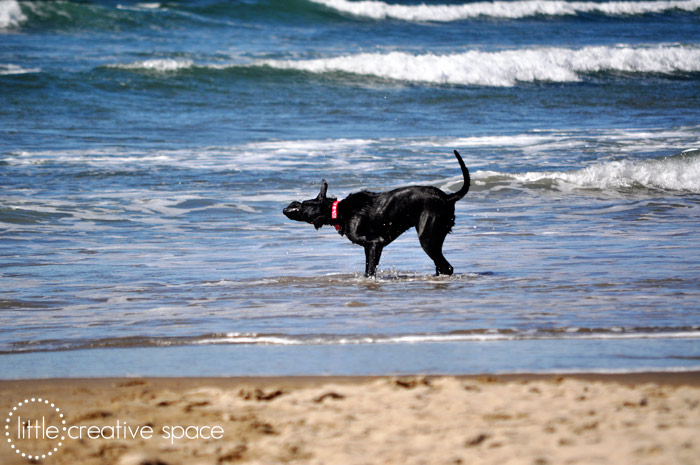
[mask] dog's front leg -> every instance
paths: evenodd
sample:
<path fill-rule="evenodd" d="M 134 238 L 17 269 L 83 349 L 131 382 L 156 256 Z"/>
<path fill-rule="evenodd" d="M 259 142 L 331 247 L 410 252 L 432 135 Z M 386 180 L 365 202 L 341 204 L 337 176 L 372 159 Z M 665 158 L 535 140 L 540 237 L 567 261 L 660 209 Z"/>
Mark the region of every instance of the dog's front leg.
<path fill-rule="evenodd" d="M 380 259 L 383 246 L 375 242 L 370 242 L 364 246 L 365 250 L 366 260 L 365 277 L 372 277 L 376 276 L 376 269 L 378 265 Z"/>

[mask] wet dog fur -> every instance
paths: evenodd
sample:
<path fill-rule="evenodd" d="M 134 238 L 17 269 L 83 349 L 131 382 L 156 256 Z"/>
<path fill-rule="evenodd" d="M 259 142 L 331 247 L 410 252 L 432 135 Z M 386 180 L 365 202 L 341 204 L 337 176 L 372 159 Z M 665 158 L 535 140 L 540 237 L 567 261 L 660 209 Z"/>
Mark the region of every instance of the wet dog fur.
<path fill-rule="evenodd" d="M 435 264 L 437 275 L 453 275 L 453 268 L 443 255 L 442 250 L 444 239 L 454 225 L 455 217 L 455 203 L 467 194 L 470 186 L 469 172 L 459 153 L 454 151 L 463 174 L 464 184 L 457 192 L 448 194 L 435 187 L 429 186 L 408 186 L 381 193 L 365 191 L 350 194 L 344 199 L 339 201 L 335 198 L 327 197 L 328 184 L 323 179 L 320 192 L 316 198 L 301 202 L 293 201 L 283 211 L 284 215 L 293 220 L 313 224 L 317 230 L 324 225 L 334 225 L 341 235 L 345 235 L 352 242 L 365 248 L 365 276 L 370 277 L 375 276 L 383 248 L 389 244 L 411 227 L 415 227 L 422 247 Z"/>

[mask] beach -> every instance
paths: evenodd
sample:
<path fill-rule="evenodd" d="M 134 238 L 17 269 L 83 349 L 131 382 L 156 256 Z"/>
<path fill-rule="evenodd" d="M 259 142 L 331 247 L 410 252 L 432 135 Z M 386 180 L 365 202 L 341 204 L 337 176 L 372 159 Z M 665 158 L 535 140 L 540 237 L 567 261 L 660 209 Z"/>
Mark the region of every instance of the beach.
<path fill-rule="evenodd" d="M 215 378 L 121 378 L 0 381 L 0 402 L 3 414 L 24 399 L 49 399 L 64 412 L 69 435 L 55 454 L 35 462 L 51 464 L 116 464 L 120 465 L 260 463 L 347 464 L 630 464 L 700 464 L 700 372 L 670 373 L 466 376 Z M 28 463 L 9 447 L 0 447 L 0 460 L 3 464 Z M 13 444 L 26 449 L 48 450 L 51 445 L 15 440 Z M 153 433 L 141 435 L 148 426 Z"/>

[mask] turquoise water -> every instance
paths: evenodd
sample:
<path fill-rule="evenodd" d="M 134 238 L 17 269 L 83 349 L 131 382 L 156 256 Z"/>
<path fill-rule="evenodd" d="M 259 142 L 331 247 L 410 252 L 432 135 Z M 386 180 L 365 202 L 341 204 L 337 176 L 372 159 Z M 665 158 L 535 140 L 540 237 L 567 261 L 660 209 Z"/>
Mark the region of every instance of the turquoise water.
<path fill-rule="evenodd" d="M 0 0 L 0 368 L 3 378 L 56 376 L 449 373 L 534 371 L 681 370 L 700 368 L 700 231 L 700 1 L 607 2 L 379 2 L 313 1 L 53 2 Z M 280 211 L 291 201 L 314 197 L 325 177 L 330 195 L 341 197 L 361 189 L 386 190 L 409 184 L 430 184 L 454 192 L 462 180 L 452 149 L 460 150 L 472 174 L 472 190 L 456 207 L 457 222 L 443 249 L 457 274 L 439 278 L 411 230 L 384 251 L 377 280 L 363 278 L 364 252 L 328 227 L 320 230 L 287 220 Z"/>

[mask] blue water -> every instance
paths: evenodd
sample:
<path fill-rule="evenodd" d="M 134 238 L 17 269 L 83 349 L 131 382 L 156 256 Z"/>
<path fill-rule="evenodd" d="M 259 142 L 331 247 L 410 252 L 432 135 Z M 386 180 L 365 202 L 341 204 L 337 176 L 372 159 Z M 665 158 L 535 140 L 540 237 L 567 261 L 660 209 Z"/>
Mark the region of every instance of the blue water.
<path fill-rule="evenodd" d="M 336 0 L 148 1 L 0 1 L 0 378 L 67 376 L 345 374 L 677 370 L 700 369 L 700 41 L 700 0 L 597 2 L 361 2 Z M 384 250 L 377 279 L 364 279 L 364 252 L 328 227 L 320 229 L 287 220 L 280 211 L 291 201 L 315 197 L 323 177 L 338 198 L 361 189 L 380 191 L 410 184 L 429 184 L 454 192 L 462 181 L 452 149 L 460 150 L 472 174 L 472 190 L 456 207 L 457 222 L 443 249 L 457 274 L 439 278 L 411 230 Z"/>

